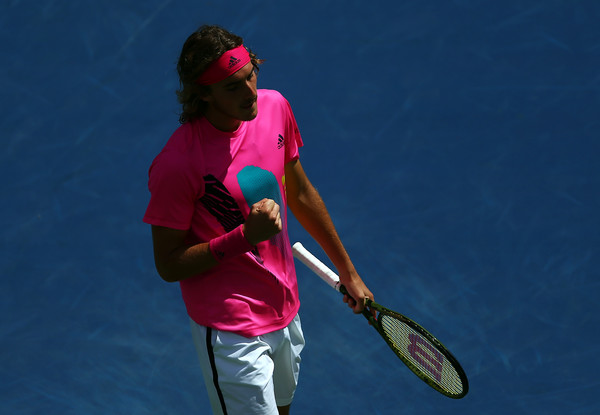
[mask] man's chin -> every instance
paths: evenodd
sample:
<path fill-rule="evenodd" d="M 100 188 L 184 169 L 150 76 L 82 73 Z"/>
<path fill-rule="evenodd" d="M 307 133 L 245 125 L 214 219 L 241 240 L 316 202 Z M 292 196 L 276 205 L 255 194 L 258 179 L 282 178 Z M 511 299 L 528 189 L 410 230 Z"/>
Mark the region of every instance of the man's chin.
<path fill-rule="evenodd" d="M 257 116 L 258 115 L 258 111 L 256 110 L 247 115 L 243 120 L 246 121 L 250 121 L 254 120 Z"/>

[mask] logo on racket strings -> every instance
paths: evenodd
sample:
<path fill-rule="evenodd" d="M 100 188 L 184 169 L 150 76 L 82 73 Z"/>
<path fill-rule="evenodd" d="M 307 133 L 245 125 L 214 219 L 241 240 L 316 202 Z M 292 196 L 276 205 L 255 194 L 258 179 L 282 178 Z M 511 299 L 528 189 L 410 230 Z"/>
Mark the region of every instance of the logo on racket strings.
<path fill-rule="evenodd" d="M 442 373 L 444 358 L 445 357 L 429 343 L 418 335 L 411 333 L 409 336 L 410 343 L 408 347 L 408 351 L 415 361 L 417 362 L 426 370 L 440 383 L 442 379 Z"/>

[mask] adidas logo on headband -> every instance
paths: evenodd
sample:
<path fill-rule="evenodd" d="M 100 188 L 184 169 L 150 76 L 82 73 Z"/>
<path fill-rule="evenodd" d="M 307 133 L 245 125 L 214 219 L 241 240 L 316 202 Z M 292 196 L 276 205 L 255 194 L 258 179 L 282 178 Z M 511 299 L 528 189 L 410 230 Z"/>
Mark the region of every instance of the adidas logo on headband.
<path fill-rule="evenodd" d="M 232 55 L 229 61 L 228 68 L 229 69 L 230 69 L 235 66 L 239 61 L 240 63 L 240 59 L 237 58 L 233 56 Z"/>

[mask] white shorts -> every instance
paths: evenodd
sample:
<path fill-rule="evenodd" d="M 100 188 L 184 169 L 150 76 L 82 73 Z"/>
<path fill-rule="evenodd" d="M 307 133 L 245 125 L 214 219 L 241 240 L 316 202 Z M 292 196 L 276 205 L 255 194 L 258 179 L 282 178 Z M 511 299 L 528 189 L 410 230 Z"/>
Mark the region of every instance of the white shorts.
<path fill-rule="evenodd" d="M 191 321 L 192 336 L 199 358 L 206 387 L 213 411 L 215 415 L 234 415 L 243 414 L 278 415 L 277 406 L 286 406 L 291 404 L 297 385 L 301 358 L 300 353 L 304 346 L 304 339 L 298 314 L 286 328 L 267 334 L 249 338 L 232 333 L 208 328 Z"/>

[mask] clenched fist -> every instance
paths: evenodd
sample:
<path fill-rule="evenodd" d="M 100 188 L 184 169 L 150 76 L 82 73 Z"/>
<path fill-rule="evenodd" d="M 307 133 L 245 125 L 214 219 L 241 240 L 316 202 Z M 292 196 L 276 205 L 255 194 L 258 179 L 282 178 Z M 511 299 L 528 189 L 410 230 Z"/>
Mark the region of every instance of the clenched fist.
<path fill-rule="evenodd" d="M 250 213 L 243 227 L 243 232 L 247 240 L 253 245 L 255 245 L 271 238 L 282 231 L 282 222 L 280 212 L 280 206 L 273 200 L 266 198 L 252 205 Z"/>

